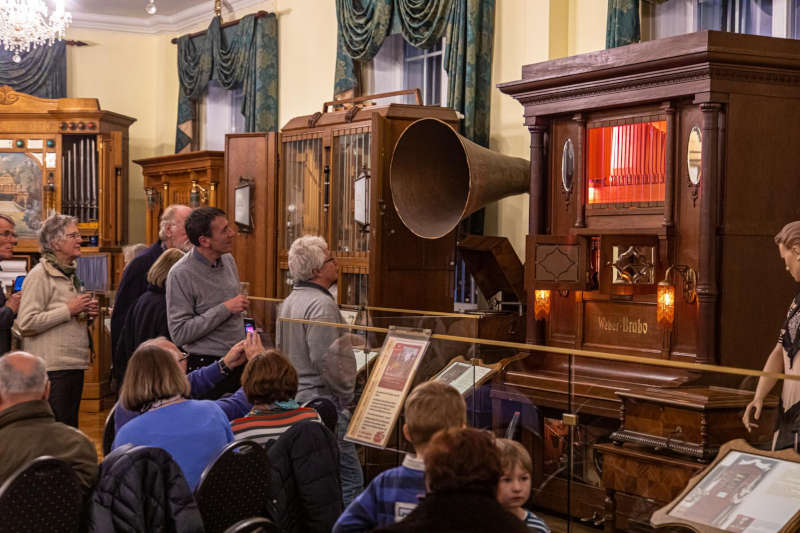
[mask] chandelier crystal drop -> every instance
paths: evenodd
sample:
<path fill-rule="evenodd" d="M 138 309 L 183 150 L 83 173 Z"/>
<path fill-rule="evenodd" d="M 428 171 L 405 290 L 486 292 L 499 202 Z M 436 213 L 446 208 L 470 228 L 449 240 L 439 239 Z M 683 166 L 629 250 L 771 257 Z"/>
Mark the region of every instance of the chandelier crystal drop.
<path fill-rule="evenodd" d="M 54 41 L 63 39 L 67 27 L 71 22 L 71 14 L 64 11 L 64 5 L 63 0 L 56 0 L 56 8 L 48 16 L 48 10 L 44 0 L 1 0 L 0 5 L 0 42 L 5 50 L 14 53 L 13 61 L 18 63 L 22 60 L 19 53 L 28 52 L 33 48 L 47 44 L 52 45 Z"/>
<path fill-rule="evenodd" d="M 145 10 L 149 15 L 155 15 L 157 11 L 157 7 L 154 0 L 149 0 L 149 3 L 146 5 Z"/>

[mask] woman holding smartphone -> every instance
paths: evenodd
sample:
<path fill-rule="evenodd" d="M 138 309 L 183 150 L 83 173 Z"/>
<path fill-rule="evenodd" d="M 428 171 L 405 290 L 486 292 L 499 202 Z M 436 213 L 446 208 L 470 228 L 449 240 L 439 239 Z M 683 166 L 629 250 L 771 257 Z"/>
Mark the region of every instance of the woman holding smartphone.
<path fill-rule="evenodd" d="M 90 347 L 88 323 L 98 315 L 98 302 L 88 293 L 83 292 L 81 282 L 76 275 L 77 259 L 81 254 L 81 238 L 75 217 L 57 214 L 44 221 L 39 232 L 39 242 L 42 256 L 39 263 L 31 271 L 23 284 L 23 291 L 16 323 L 23 337 L 23 345 L 25 350 L 41 357 L 45 360 L 51 387 L 49 401 L 57 420 L 77 428 L 85 368 L 89 367 Z"/>

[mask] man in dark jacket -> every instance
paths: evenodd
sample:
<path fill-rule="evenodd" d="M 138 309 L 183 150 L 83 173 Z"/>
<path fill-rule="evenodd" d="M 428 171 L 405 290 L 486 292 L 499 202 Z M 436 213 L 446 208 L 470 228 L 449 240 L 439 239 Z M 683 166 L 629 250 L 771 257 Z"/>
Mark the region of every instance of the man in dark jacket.
<path fill-rule="evenodd" d="M 111 347 L 116 347 L 125 323 L 125 318 L 129 310 L 133 307 L 137 300 L 147 289 L 147 274 L 150 268 L 165 250 L 169 248 L 178 248 L 185 251 L 190 247 L 185 230 L 185 220 L 193 210 L 189 206 L 174 204 L 167 207 L 161 215 L 159 227 L 159 240 L 144 252 L 132 260 L 124 270 L 117 292 L 111 318 Z M 115 359 L 113 363 L 114 377 L 117 383 L 121 383 L 125 365 L 119 365 Z"/>
<path fill-rule="evenodd" d="M 11 328 L 18 310 L 21 296 L 21 291 L 16 292 L 6 299 L 4 292 L 0 286 L 0 356 L 10 350 L 11 342 Z M 0 260 L 5 260 L 9 259 L 13 256 L 14 248 L 17 243 L 17 236 L 15 232 L 15 223 L 12 218 L 4 214 L 0 214 Z"/>
<path fill-rule="evenodd" d="M 98 468 L 96 450 L 91 441 L 77 429 L 55 421 L 54 415 L 47 400 L 50 388 L 44 361 L 40 358 L 24 352 L 12 352 L 0 358 L 0 486 L 18 469 L 33 459 L 45 455 L 52 456 L 66 462 L 76 472 L 85 490 L 91 488 L 96 480 Z"/>

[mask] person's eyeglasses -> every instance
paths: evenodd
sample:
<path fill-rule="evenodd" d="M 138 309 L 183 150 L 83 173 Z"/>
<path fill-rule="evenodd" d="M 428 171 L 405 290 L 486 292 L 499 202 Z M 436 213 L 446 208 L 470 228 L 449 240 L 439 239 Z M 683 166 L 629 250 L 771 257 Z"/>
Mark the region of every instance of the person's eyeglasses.
<path fill-rule="evenodd" d="M 65 235 L 65 238 L 69 238 L 75 240 L 77 240 L 81 239 L 81 234 L 78 232 L 72 232 L 74 233 L 69 233 Z"/>
<path fill-rule="evenodd" d="M 181 351 L 182 357 L 179 358 L 178 361 L 179 362 L 185 361 L 190 355 L 188 353 Z"/>
<path fill-rule="evenodd" d="M 0 236 L 7 239 L 10 238 L 17 238 L 17 234 L 16 233 L 12 231 L 6 230 L 7 231 L 0 232 Z"/>

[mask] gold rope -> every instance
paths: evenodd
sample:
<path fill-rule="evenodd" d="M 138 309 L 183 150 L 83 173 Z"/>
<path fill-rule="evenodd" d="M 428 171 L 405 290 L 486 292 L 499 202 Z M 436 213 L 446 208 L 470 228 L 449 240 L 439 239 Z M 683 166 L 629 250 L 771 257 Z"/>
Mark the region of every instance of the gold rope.
<path fill-rule="evenodd" d="M 430 339 L 512 348 L 528 351 L 539 351 L 598 359 L 626 362 L 705 372 L 715 372 L 738 375 L 795 380 L 800 381 L 800 375 L 788 375 L 781 373 L 769 373 L 759 370 L 744 369 L 700 363 L 691 363 L 647 358 L 636 356 L 616 354 L 587 350 L 562 348 L 506 341 L 473 338 L 439 334 L 432 334 Z M 301 319 L 279 318 L 281 321 L 333 327 L 344 329 L 384 333 L 389 333 L 389 329 L 370 326 L 323 322 Z"/>

